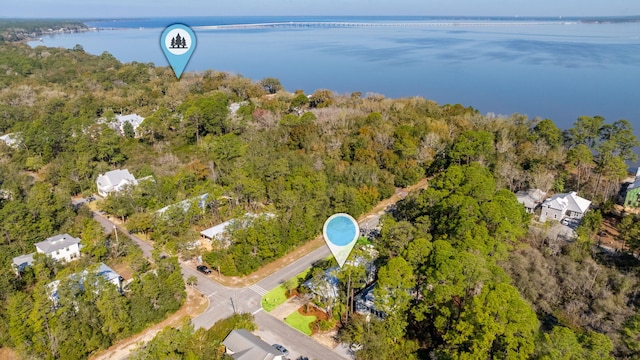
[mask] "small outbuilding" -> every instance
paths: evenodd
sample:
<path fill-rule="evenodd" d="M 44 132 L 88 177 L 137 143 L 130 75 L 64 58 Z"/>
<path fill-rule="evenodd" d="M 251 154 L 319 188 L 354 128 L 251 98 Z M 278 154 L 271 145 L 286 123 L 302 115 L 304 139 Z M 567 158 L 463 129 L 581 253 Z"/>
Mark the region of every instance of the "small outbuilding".
<path fill-rule="evenodd" d="M 527 190 L 522 190 L 517 192 L 516 195 L 517 201 L 523 205 L 528 213 L 534 213 L 535 209 L 541 204 L 546 196 L 546 193 L 539 189 L 529 189 Z"/>

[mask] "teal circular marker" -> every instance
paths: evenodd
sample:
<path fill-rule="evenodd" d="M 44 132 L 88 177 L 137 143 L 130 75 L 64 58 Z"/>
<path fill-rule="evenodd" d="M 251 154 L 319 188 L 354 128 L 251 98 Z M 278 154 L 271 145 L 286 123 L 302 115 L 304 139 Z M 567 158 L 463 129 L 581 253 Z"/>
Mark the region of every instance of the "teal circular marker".
<path fill-rule="evenodd" d="M 197 42 L 195 34 L 191 28 L 183 24 L 173 24 L 165 29 L 162 34 L 160 40 L 160 44 L 164 54 L 172 68 L 177 78 L 179 79 L 187 65 L 196 47 Z"/>
<path fill-rule="evenodd" d="M 325 221 L 323 228 L 323 233 L 324 239 L 339 265 L 342 267 L 346 261 L 354 246 L 359 236 L 359 226 L 356 220 L 350 215 L 343 213 L 339 213 L 331 216 Z"/>

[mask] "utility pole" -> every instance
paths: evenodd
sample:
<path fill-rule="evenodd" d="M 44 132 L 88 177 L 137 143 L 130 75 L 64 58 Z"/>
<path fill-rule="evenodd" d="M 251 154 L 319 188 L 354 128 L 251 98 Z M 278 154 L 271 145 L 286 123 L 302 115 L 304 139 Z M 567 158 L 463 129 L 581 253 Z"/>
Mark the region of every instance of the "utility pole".
<path fill-rule="evenodd" d="M 113 230 L 115 234 L 116 241 L 115 245 L 115 249 L 116 259 L 119 255 L 119 241 L 117 229 L 116 225 L 114 223 L 113 228 Z"/>
<path fill-rule="evenodd" d="M 348 322 L 349 317 L 350 307 L 350 302 L 351 282 L 351 273 L 349 270 L 348 279 L 348 283 L 346 295 L 346 319 Z"/>

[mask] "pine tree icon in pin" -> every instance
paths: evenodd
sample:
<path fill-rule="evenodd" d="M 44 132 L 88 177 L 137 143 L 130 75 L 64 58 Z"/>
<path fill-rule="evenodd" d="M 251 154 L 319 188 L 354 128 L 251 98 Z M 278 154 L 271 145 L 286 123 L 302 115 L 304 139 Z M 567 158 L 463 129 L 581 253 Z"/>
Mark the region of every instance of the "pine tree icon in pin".
<path fill-rule="evenodd" d="M 160 44 L 164 54 L 172 68 L 177 78 L 179 79 L 194 51 L 197 43 L 195 34 L 191 28 L 183 24 L 173 24 L 165 29 L 161 35 Z"/>

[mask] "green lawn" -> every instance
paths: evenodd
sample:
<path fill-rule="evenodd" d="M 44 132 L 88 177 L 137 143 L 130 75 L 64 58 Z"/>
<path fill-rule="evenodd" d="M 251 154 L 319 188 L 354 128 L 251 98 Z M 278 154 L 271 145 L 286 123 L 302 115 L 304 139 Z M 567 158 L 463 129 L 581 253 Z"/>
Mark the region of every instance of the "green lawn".
<path fill-rule="evenodd" d="M 262 297 L 261 303 L 264 310 L 268 312 L 272 311 L 274 308 L 283 303 L 287 300 L 285 287 L 283 285 L 279 285 L 279 286 L 269 291 L 266 295 Z M 304 279 L 310 271 L 310 268 L 295 276 L 299 279 Z"/>
<path fill-rule="evenodd" d="M 263 297 L 261 301 L 263 309 L 268 312 L 272 311 L 274 308 L 283 303 L 287 300 L 286 295 L 286 290 L 282 284 L 270 291 Z"/>
<path fill-rule="evenodd" d="M 285 318 L 285 322 L 294 328 L 311 337 L 312 333 L 310 326 L 316 320 L 316 316 L 305 316 L 301 314 L 297 311 L 296 311 Z"/>

